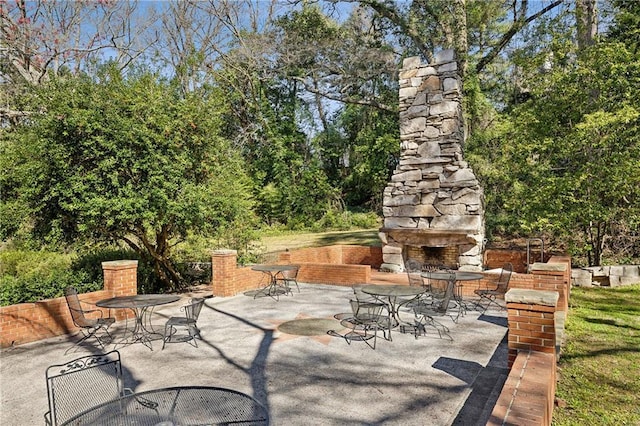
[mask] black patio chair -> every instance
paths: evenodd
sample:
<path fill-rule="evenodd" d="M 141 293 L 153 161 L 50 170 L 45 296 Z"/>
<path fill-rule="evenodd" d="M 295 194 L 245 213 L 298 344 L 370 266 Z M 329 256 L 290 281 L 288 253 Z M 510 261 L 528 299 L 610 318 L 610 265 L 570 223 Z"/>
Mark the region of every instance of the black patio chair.
<path fill-rule="evenodd" d="M 351 299 L 350 304 L 353 315 L 349 321 L 341 323 L 350 325 L 351 330 L 343 336 L 349 345 L 354 340 L 359 341 L 363 341 L 373 349 L 375 350 L 377 340 L 377 336 L 379 329 L 383 332 L 385 339 L 390 340 L 391 321 L 389 315 L 385 310 L 386 306 L 384 303 L 374 302 L 367 302 L 356 299 Z M 372 338 L 373 344 L 369 343 Z"/>
<path fill-rule="evenodd" d="M 74 325 L 79 328 L 83 336 L 74 346 L 67 349 L 65 354 L 70 350 L 91 338 L 94 337 L 104 350 L 104 345 L 100 337 L 95 334 L 101 330 L 107 335 L 110 341 L 113 339 L 108 329 L 116 320 L 110 317 L 104 318 L 101 310 L 97 309 L 84 309 L 78 297 L 77 289 L 68 286 L 65 290 L 65 296 L 67 304 L 69 308 Z M 93 318 L 85 316 L 88 314 L 92 315 L 98 311 L 99 317 Z"/>
<path fill-rule="evenodd" d="M 508 289 L 509 282 L 513 271 L 513 265 L 510 263 L 505 263 L 502 268 L 500 275 L 494 286 L 481 289 L 477 289 L 473 292 L 480 297 L 480 301 L 476 304 L 485 311 L 493 304 L 501 310 L 507 309 L 496 301 L 498 297 L 503 297 Z M 485 306 L 482 302 L 486 302 Z"/>
<path fill-rule="evenodd" d="M 421 303 L 414 306 L 412 310 L 413 317 L 413 321 L 404 321 L 400 328 L 402 333 L 411 332 L 416 338 L 426 332 L 426 326 L 432 327 L 438 332 L 440 339 L 445 334 L 451 341 L 450 329 L 436 318 L 448 316 L 455 322 L 459 314 L 459 309 L 454 301 L 455 279 L 455 272 L 449 270 L 450 276 L 448 280 L 439 280 L 431 282 L 429 290 L 430 299 L 429 303 Z"/>
<path fill-rule="evenodd" d="M 184 316 L 174 316 L 170 317 L 165 324 L 163 343 L 163 350 L 165 347 L 166 343 L 189 342 L 193 342 L 194 347 L 198 347 L 196 339 L 197 338 L 201 339 L 200 329 L 196 326 L 198 318 L 204 304 L 204 298 L 192 298 L 190 303 L 180 308 L 184 312 Z M 189 335 L 176 336 L 177 328 L 185 328 Z"/>
<path fill-rule="evenodd" d="M 124 389 L 122 370 L 119 352 L 115 350 L 104 354 L 86 356 L 58 365 L 53 365 L 47 368 L 46 373 L 49 412 L 45 413 L 45 421 L 47 425 L 58 425 L 63 423 L 80 413 L 102 403 L 117 399 L 125 395 L 125 391 L 132 392 Z"/>
<path fill-rule="evenodd" d="M 299 266 L 296 265 L 294 269 L 288 270 L 284 270 L 276 276 L 276 281 L 280 283 L 285 288 L 291 289 L 293 284 L 295 285 L 299 293 L 300 292 L 300 288 L 297 281 L 297 277 L 299 269 Z"/>

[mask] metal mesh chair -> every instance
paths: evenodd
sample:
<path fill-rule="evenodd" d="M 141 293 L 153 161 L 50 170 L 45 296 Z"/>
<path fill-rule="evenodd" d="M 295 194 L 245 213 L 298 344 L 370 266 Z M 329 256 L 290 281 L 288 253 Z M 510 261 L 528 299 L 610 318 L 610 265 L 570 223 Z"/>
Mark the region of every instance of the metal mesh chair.
<path fill-rule="evenodd" d="M 69 308 L 74 325 L 78 327 L 84 336 L 76 343 L 74 347 L 94 336 L 103 349 L 104 345 L 101 340 L 96 334 L 101 329 L 112 341 L 112 337 L 108 331 L 108 329 L 116 320 L 110 317 L 104 318 L 101 310 L 97 309 L 83 309 L 76 289 L 72 287 L 68 287 L 65 291 L 65 296 L 67 304 Z M 89 318 L 84 314 L 92 314 L 96 312 L 100 313 L 98 318 Z M 66 353 L 73 347 L 67 349 Z"/>
<path fill-rule="evenodd" d="M 502 310 L 506 309 L 496 301 L 497 297 L 499 296 L 503 297 L 508 289 L 508 285 L 513 271 L 513 265 L 510 263 L 505 263 L 502 269 L 499 277 L 492 288 L 477 289 L 473 292 L 480 297 L 480 301 L 476 304 L 483 309 L 483 312 L 487 310 L 492 304 Z M 482 302 L 486 302 L 485 306 Z"/>
<path fill-rule="evenodd" d="M 385 304 L 381 303 L 377 303 L 367 302 L 356 299 L 351 299 L 350 304 L 353 316 L 350 323 L 351 327 L 351 331 L 345 334 L 345 338 L 348 343 L 354 340 L 363 341 L 367 343 L 374 350 L 376 345 L 378 330 L 382 330 L 387 340 L 388 338 L 386 332 L 390 331 L 391 325 L 390 319 L 388 313 L 385 313 Z M 373 338 L 373 345 L 368 341 Z"/>
<path fill-rule="evenodd" d="M 200 330 L 197 326 L 197 320 L 204 304 L 204 298 L 192 298 L 190 303 L 180 308 L 184 312 L 184 316 L 177 317 L 179 316 L 170 317 L 168 321 L 165 324 L 163 343 L 163 350 L 167 342 L 193 342 L 194 347 L 197 347 L 197 343 L 196 338 L 201 338 Z M 176 336 L 177 330 L 179 327 L 187 329 L 189 335 L 183 336 Z"/>
<path fill-rule="evenodd" d="M 49 410 L 45 415 L 45 422 L 49 425 L 56 425 L 61 424 L 78 414 L 99 404 L 119 398 L 125 395 L 120 357 L 119 352 L 114 350 L 105 354 L 93 355 L 82 357 L 64 364 L 49 366 L 46 371 L 46 376 Z"/>
<path fill-rule="evenodd" d="M 297 278 L 299 267 L 295 265 L 295 268 L 290 270 L 284 270 L 277 275 L 276 280 L 281 282 L 284 287 L 291 289 L 294 283 L 299 293 L 300 292 L 299 283 L 298 285 Z"/>
<path fill-rule="evenodd" d="M 417 338 L 420 334 L 426 333 L 426 326 L 432 327 L 438 332 L 440 339 L 445 334 L 451 341 L 450 331 L 448 327 L 435 319 L 439 317 L 450 316 L 454 321 L 458 318 L 452 316 L 451 308 L 454 297 L 455 273 L 450 270 L 450 276 L 448 280 L 431 281 L 429 293 L 431 298 L 430 303 L 420 303 L 413 307 L 413 324 L 410 323 L 401 325 L 401 331 L 406 333 L 409 329 Z"/>

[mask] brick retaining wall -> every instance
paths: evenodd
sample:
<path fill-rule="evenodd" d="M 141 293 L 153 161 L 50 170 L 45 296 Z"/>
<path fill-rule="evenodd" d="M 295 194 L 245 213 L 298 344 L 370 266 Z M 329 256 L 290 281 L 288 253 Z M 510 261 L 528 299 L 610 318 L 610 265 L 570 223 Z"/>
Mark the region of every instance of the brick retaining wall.
<path fill-rule="evenodd" d="M 65 297 L 54 298 L 32 303 L 24 303 L 10 306 L 0 307 L 0 348 L 6 348 L 15 345 L 19 345 L 60 335 L 71 334 L 77 331 L 71 318 Z M 83 302 L 93 304 L 99 300 L 112 297 L 137 294 L 137 261 L 127 261 L 103 262 L 104 282 L 104 289 L 99 291 L 81 294 L 78 298 Z M 115 317 L 119 321 L 125 318 L 126 312 L 120 309 Z M 102 309 L 104 316 L 109 316 L 109 310 Z M 92 305 L 89 309 L 100 309 Z"/>

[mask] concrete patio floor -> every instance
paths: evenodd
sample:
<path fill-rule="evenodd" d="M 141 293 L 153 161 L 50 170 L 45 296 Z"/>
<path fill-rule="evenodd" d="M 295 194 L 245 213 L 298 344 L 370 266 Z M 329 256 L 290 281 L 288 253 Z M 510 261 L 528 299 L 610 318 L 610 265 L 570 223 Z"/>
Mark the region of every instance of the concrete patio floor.
<path fill-rule="evenodd" d="M 447 318 L 442 319 L 451 330 L 452 341 L 442 338 L 432 329 L 419 338 L 393 330 L 391 342 L 379 337 L 375 351 L 362 342 L 347 343 L 344 339 L 323 333 L 312 336 L 289 335 L 278 330 L 279 325 L 292 319 L 315 318 L 332 319 L 334 314 L 349 311 L 350 287 L 300 283 L 301 292 L 275 300 L 268 297 L 254 298 L 243 295 L 225 298 L 208 298 L 198 321 L 203 336 L 196 349 L 188 343 L 171 343 L 162 351 L 162 341 L 154 341 L 152 350 L 140 344 L 117 347 L 121 354 L 126 386 L 137 392 L 169 386 L 194 385 L 227 387 L 252 395 L 268 408 L 272 425 L 478 425 L 486 423 L 507 375 L 506 330 L 505 313 L 500 311 L 470 312 L 455 324 Z M 48 410 L 45 377 L 45 368 L 94 352 L 101 352 L 100 347 L 84 346 L 64 353 L 77 338 L 65 336 L 7 349 L 0 353 L 0 425 L 43 425 L 43 414 Z M 185 294 L 183 300 L 155 309 L 153 319 L 159 330 L 168 316 L 181 314 L 179 309 L 189 298 Z M 120 322 L 111 328 L 117 332 L 125 326 Z"/>

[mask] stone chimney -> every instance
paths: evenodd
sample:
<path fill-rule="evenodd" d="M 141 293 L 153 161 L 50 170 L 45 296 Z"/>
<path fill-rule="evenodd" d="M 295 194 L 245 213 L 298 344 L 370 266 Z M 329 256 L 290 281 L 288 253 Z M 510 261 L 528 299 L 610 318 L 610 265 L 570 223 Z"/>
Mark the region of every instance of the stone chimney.
<path fill-rule="evenodd" d="M 484 202 L 483 191 L 473 171 L 463 159 L 464 125 L 462 110 L 462 82 L 453 50 L 446 50 L 438 53 L 434 64 L 422 64 L 418 56 L 405 59 L 399 77 L 399 108 L 401 151 L 400 160 L 384 192 L 383 208 L 384 224 L 379 234 L 383 244 L 383 269 L 398 272 L 403 271 L 405 263 L 409 258 L 424 263 L 438 264 L 461 270 L 482 270 L 484 231 Z"/>

